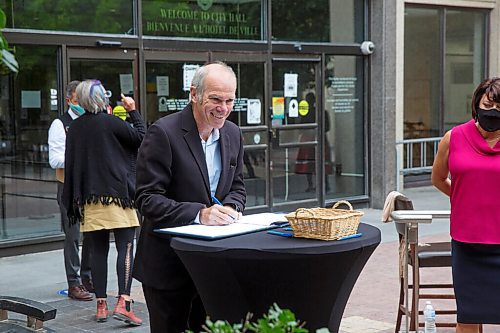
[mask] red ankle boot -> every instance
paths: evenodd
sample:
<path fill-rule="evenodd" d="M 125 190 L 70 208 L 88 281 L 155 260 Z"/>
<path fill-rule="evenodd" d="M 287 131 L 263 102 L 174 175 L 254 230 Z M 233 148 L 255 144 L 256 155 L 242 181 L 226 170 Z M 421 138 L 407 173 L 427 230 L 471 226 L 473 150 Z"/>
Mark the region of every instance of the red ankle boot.
<path fill-rule="evenodd" d="M 121 296 L 120 296 L 116 305 L 113 312 L 113 318 L 119 320 L 123 321 L 130 325 L 137 326 L 142 325 L 142 320 L 136 316 L 131 309 L 131 304 L 133 300 L 127 301 Z"/>
<path fill-rule="evenodd" d="M 108 309 L 106 300 L 99 300 L 97 301 L 97 305 L 96 318 L 97 322 L 106 322 L 108 318 L 109 314 L 109 310 Z"/>

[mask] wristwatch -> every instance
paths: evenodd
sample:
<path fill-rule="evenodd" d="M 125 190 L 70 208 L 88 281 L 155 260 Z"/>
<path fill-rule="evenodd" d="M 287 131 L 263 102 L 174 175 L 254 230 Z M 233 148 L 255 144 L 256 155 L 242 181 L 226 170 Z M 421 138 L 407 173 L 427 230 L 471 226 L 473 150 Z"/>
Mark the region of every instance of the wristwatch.
<path fill-rule="evenodd" d="M 234 203 L 230 203 L 226 205 L 233 207 L 232 208 L 239 213 L 241 212 L 241 209 L 239 205 Z"/>

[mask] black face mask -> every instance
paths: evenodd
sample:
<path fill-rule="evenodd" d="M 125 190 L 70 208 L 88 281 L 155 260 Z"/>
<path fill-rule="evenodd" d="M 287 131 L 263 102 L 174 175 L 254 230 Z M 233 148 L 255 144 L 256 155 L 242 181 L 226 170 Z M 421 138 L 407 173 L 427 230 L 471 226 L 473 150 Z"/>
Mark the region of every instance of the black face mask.
<path fill-rule="evenodd" d="M 500 112 L 495 109 L 486 110 L 484 109 L 479 108 L 477 111 L 476 115 L 476 119 L 479 123 L 479 124 L 485 131 L 490 132 L 494 132 L 498 130 L 500 130 Z"/>

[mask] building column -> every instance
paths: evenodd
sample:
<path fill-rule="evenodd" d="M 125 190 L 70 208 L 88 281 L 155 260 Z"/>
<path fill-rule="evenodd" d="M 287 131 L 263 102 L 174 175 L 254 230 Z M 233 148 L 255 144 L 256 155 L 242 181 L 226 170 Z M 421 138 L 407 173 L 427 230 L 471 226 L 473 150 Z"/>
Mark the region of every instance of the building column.
<path fill-rule="evenodd" d="M 375 0 L 370 2 L 371 18 L 370 31 L 371 39 L 375 44 L 376 48 L 370 60 L 370 85 L 369 130 L 370 128 L 368 148 L 370 159 L 370 178 L 369 188 L 371 200 L 370 207 L 378 209 L 383 208 L 386 195 L 391 191 L 396 189 L 396 142 L 403 139 L 403 107 L 404 63 L 404 1 Z"/>

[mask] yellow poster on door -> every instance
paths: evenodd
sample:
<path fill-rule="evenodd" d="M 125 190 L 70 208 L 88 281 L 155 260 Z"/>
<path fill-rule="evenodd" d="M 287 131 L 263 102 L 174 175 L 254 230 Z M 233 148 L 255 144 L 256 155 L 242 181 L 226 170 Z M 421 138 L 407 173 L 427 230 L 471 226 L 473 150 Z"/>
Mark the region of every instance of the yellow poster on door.
<path fill-rule="evenodd" d="M 272 118 L 275 119 L 284 119 L 285 104 L 284 103 L 284 97 L 273 97 L 272 100 Z"/>
<path fill-rule="evenodd" d="M 305 115 L 306 117 L 309 112 L 309 103 L 305 100 L 301 100 L 299 103 L 298 110 L 299 114 L 304 117 Z"/>

